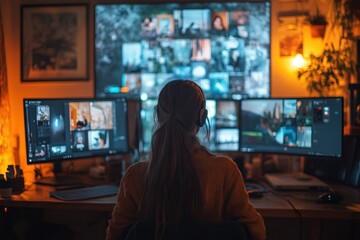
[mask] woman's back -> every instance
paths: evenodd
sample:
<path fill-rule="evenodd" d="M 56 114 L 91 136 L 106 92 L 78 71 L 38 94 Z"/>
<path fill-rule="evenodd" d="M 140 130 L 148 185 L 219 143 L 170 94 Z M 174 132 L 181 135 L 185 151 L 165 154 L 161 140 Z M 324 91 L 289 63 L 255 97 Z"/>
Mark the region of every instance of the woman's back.
<path fill-rule="evenodd" d="M 152 136 L 151 151 L 149 157 L 149 161 L 136 164 L 129 168 L 122 180 L 118 197 L 118 202 L 113 211 L 113 217 L 110 221 L 107 235 L 108 239 L 117 239 L 124 229 L 139 219 L 153 219 L 155 223 L 155 239 L 162 239 L 169 225 L 174 225 L 186 222 L 191 222 L 231 220 L 238 220 L 246 225 L 255 239 L 265 239 L 265 229 L 263 220 L 250 203 L 246 192 L 241 174 L 232 160 L 225 157 L 218 157 L 206 150 L 200 143 L 196 135 L 201 127 L 205 126 L 207 117 L 206 100 L 202 89 L 192 81 L 186 80 L 175 80 L 166 84 L 159 94 L 158 103 L 155 108 L 156 128 Z"/>
<path fill-rule="evenodd" d="M 199 150 L 194 154 L 193 163 L 197 173 L 200 185 L 202 203 L 198 218 L 203 221 L 212 222 L 216 222 L 226 220 L 241 220 L 248 228 L 251 235 L 256 235 L 263 236 L 255 239 L 261 239 L 265 238 L 265 231 L 262 219 L 250 203 L 241 175 L 235 163 L 227 157 L 216 156 L 210 155 L 206 152 Z M 136 220 L 135 216 L 137 210 L 136 206 L 140 205 L 142 193 L 144 189 L 145 174 L 148 166 L 148 161 L 144 161 L 135 164 L 130 167 L 123 178 L 121 187 L 125 193 L 132 201 L 134 208 L 129 208 L 129 204 L 123 199 L 119 208 L 122 214 L 132 216 L 131 222 Z M 133 216 L 132 211 L 135 211 Z"/>

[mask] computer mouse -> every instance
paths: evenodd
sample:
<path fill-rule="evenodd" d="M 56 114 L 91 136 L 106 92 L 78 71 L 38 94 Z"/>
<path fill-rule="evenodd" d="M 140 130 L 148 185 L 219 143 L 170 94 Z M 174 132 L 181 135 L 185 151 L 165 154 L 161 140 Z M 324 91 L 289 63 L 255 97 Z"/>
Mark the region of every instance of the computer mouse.
<path fill-rule="evenodd" d="M 336 203 L 340 202 L 343 198 L 343 196 L 339 193 L 332 191 L 331 191 L 319 195 L 317 201 L 317 202 L 322 203 Z"/>
<path fill-rule="evenodd" d="M 250 198 L 259 198 L 263 197 L 263 191 L 258 189 L 250 189 L 252 190 L 247 190 L 247 192 Z"/>

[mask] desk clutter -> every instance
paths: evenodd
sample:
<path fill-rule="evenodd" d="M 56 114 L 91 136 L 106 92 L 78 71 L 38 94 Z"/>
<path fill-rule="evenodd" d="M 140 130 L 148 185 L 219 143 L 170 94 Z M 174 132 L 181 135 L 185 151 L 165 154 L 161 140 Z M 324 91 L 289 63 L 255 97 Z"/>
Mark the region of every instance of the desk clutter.
<path fill-rule="evenodd" d="M 0 174 L 0 197 L 3 198 L 7 198 L 11 197 L 11 194 L 19 194 L 23 192 L 24 188 L 24 181 L 23 172 L 19 165 L 13 166 L 15 165 L 8 165 L 6 175 L 6 179 L 4 175 L 5 174 Z"/>

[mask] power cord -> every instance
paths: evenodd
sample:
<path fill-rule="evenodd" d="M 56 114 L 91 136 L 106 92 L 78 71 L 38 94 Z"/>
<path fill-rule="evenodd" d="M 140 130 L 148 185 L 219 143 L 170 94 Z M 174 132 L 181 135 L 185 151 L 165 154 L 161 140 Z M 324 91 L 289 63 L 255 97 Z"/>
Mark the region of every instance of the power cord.
<path fill-rule="evenodd" d="M 299 221 L 299 240 L 302 240 L 302 235 L 303 223 L 301 214 L 295 207 L 291 202 L 290 200 L 286 199 L 286 200 L 290 205 L 293 209 L 296 214 L 298 215 Z"/>

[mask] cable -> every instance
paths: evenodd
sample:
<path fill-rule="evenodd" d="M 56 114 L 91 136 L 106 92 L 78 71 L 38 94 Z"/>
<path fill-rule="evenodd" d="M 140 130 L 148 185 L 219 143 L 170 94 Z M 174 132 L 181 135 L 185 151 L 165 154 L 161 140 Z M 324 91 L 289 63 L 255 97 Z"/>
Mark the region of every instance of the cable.
<path fill-rule="evenodd" d="M 299 240 L 302 240 L 302 235 L 303 223 L 301 214 L 295 207 L 291 202 L 290 200 L 286 199 L 286 200 L 290 205 L 298 216 L 299 220 Z"/>
<path fill-rule="evenodd" d="M 322 238 L 323 232 L 323 221 L 321 218 L 320 223 L 320 227 L 319 236 L 319 240 L 323 239 Z"/>

